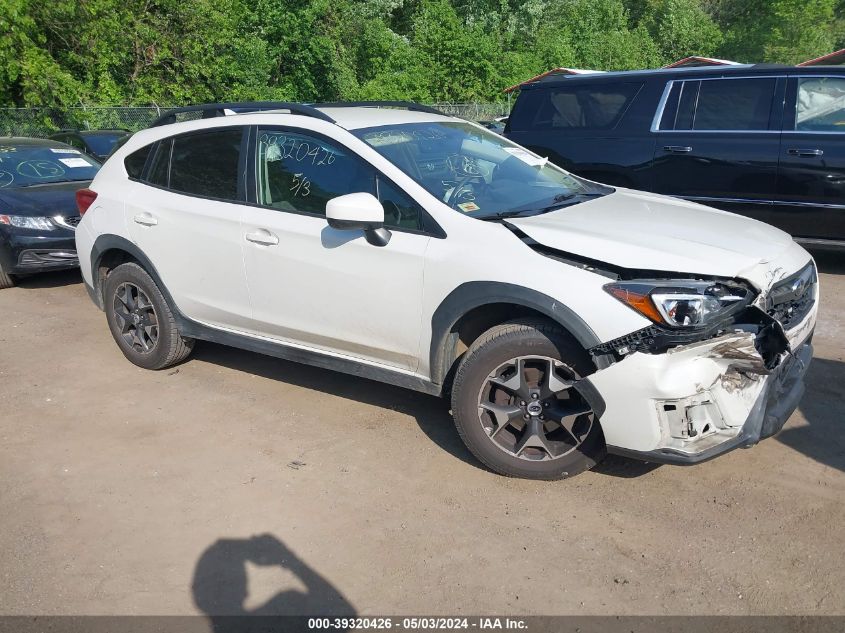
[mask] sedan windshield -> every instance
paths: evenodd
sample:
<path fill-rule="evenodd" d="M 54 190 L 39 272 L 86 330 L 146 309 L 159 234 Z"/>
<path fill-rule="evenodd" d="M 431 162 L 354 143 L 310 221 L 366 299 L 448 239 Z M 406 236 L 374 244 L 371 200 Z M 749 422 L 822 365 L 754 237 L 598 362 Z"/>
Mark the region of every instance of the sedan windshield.
<path fill-rule="evenodd" d="M 547 160 L 498 135 L 472 124 L 454 121 L 400 124 L 358 130 L 354 133 L 436 197 L 454 209 L 468 215 L 484 219 L 538 214 L 612 192 L 612 189 L 584 181 L 551 164 Z"/>
<path fill-rule="evenodd" d="M 100 167 L 95 161 L 73 148 L 57 145 L 53 146 L 39 145 L 22 145 L 4 144 L 0 141 L 0 188 L 15 188 L 63 182 L 92 180 Z"/>

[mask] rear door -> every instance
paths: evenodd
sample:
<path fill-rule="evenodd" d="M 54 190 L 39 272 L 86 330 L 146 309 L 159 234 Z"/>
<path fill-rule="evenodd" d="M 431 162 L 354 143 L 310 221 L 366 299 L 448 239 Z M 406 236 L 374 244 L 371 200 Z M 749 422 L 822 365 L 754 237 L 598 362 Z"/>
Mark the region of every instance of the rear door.
<path fill-rule="evenodd" d="M 772 211 L 776 188 L 782 109 L 782 98 L 786 79 L 778 77 L 721 78 L 678 80 L 667 83 L 663 108 L 655 115 L 654 129 L 658 140 L 652 167 L 654 192 L 685 198 L 769 222 L 775 219 Z"/>
<path fill-rule="evenodd" d="M 218 327 L 247 330 L 251 324 L 252 315 L 244 268 L 240 226 L 244 195 L 243 166 L 248 127 L 234 126 L 183 134 L 160 141 L 147 169 L 145 181 L 136 183 L 126 202 L 126 219 L 132 238 L 152 262 L 179 309 L 188 317 L 205 324 Z"/>
<path fill-rule="evenodd" d="M 828 76 L 812 75 L 791 77 L 788 83 L 777 187 L 777 208 L 778 224 L 793 235 L 802 238 L 845 241 L 845 74 Z"/>

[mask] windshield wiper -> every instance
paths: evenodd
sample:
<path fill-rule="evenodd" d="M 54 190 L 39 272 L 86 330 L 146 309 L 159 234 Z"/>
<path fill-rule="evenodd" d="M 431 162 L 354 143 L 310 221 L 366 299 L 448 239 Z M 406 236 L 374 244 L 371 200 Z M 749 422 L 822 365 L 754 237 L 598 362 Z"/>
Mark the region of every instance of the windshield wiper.
<path fill-rule="evenodd" d="M 558 196 L 554 199 L 555 204 L 536 210 L 534 214 L 539 215 L 572 205 L 567 204 L 562 205 L 561 202 L 567 202 L 574 199 L 581 199 L 595 197 L 599 197 L 607 195 L 601 192 L 584 192 L 586 193 L 572 194 L 567 194 Z"/>
<path fill-rule="evenodd" d="M 562 204 L 572 200 L 579 199 L 602 196 L 607 194 L 600 192 L 586 192 L 584 193 L 560 194 L 554 198 L 554 204 L 544 207 L 532 209 L 524 209 L 504 211 L 489 215 L 480 217 L 479 219 L 486 220 L 497 220 L 521 217 L 528 217 L 540 215 L 572 205 L 566 204 Z"/>
<path fill-rule="evenodd" d="M 44 186 L 58 184 L 63 184 L 77 182 L 84 182 L 90 179 L 64 179 L 55 181 L 41 182 L 29 183 L 18 185 L 12 188 L 24 188 Z"/>
<path fill-rule="evenodd" d="M 519 217 L 525 214 L 533 215 L 536 210 L 529 209 L 524 209 L 520 210 L 504 211 L 488 215 L 478 217 L 478 219 L 485 220 L 490 220 L 492 221 L 504 219 Z"/>

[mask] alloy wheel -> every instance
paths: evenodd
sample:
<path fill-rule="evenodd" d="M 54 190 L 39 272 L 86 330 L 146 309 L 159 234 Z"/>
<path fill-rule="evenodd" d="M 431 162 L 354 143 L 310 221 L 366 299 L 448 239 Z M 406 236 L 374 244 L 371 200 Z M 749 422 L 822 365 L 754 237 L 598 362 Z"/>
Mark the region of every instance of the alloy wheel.
<path fill-rule="evenodd" d="M 155 347 L 159 337 L 158 317 L 152 303 L 146 293 L 133 283 L 125 282 L 119 285 L 114 295 L 113 313 L 122 338 L 132 349 L 143 354 L 150 353 Z"/>
<path fill-rule="evenodd" d="M 504 363 L 489 375 L 479 392 L 478 403 L 479 420 L 490 440 L 500 449 L 514 457 L 529 461 L 545 461 L 559 459 L 577 449 L 589 435 L 596 418 L 587 402 L 576 388 L 577 374 L 560 360 L 542 356 L 521 356 Z"/>

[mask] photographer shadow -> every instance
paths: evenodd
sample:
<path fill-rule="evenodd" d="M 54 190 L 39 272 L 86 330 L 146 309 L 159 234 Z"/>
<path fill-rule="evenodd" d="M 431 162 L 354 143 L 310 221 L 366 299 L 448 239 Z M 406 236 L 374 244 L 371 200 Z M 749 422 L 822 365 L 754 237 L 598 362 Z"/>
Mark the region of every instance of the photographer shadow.
<path fill-rule="evenodd" d="M 265 630 L 272 623 L 274 630 L 287 630 L 283 623 L 295 626 L 309 616 L 350 618 L 356 615 L 355 609 L 333 585 L 298 557 L 273 535 L 266 534 L 246 539 L 220 539 L 205 550 L 196 565 L 192 585 L 192 589 L 195 605 L 208 616 L 213 632 L 228 633 Z M 292 589 L 282 590 L 263 604 L 251 609 L 244 607 L 249 594 L 248 587 L 247 563 L 259 566 L 278 566 L 294 574 L 307 590 Z M 280 621 L 278 616 L 290 616 Z"/>

